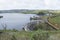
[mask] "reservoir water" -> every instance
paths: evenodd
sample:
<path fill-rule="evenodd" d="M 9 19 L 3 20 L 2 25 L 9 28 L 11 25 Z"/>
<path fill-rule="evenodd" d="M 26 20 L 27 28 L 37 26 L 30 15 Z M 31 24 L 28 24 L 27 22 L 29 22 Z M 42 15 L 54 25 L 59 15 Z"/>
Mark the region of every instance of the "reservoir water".
<path fill-rule="evenodd" d="M 3 16 L 3 18 L 0 18 L 0 29 L 4 29 L 2 28 L 6 26 L 7 29 L 13 29 L 22 30 L 22 29 L 24 26 L 25 25 L 29 22 L 30 22 L 30 17 L 37 16 L 36 14 L 28 14 L 16 13 L 4 13 L 0 14 L 0 16 Z"/>

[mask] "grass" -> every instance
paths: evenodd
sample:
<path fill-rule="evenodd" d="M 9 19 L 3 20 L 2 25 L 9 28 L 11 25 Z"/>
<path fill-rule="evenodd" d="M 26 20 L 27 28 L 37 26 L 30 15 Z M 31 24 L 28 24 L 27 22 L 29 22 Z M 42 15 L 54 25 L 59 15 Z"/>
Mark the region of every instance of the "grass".
<path fill-rule="evenodd" d="M 55 39 L 54 35 L 55 36 L 59 37 L 60 36 L 60 31 L 50 31 L 38 30 L 38 31 L 26 32 L 25 31 L 19 32 L 15 32 L 14 34 L 17 39 L 26 40 L 49 40 L 47 39 L 51 40 L 50 36 L 53 36 Z M 57 35 L 58 33 L 59 35 Z M 53 38 L 52 37 L 52 39 L 53 39 Z M 58 40 L 58 39 L 57 38 L 57 40 Z"/>
<path fill-rule="evenodd" d="M 58 37 L 60 36 L 60 30 L 59 31 L 46 31 L 46 30 L 45 31 L 44 30 L 40 30 L 40 29 L 36 31 L 30 31 L 30 32 L 26 32 L 26 31 L 15 31 L 14 33 L 13 31 L 9 31 L 9 32 L 8 31 L 4 32 L 2 34 L 0 34 L 0 38 L 1 40 L 3 39 L 3 40 L 5 40 L 5 39 L 8 40 L 9 39 L 9 40 L 50 40 L 51 39 L 50 36 L 53 36 L 55 38 L 54 36 L 57 36 Z M 1 38 L 3 38 L 1 39 Z M 59 35 L 58 34 L 59 34 Z M 7 39 L 6 38 L 7 38 Z M 52 39 L 53 39 L 53 38 Z"/>
<path fill-rule="evenodd" d="M 37 39 L 37 40 L 48 40 L 49 37 L 49 40 L 51 39 L 50 36 L 52 36 L 53 35 L 54 36 L 55 35 L 56 36 L 56 34 L 59 34 L 60 37 L 60 31 L 44 31 L 44 30 L 31 31 L 32 32 L 20 31 L 18 32 L 16 31 L 16 32 L 12 32 L 10 31 L 10 32 L 5 32 L 2 34 L 2 36 L 0 36 L 1 38 L 3 38 L 3 40 L 5 40 L 5 38 L 6 38 L 10 40 L 12 39 L 12 40 L 36 40 Z M 6 33 L 8 33 L 7 35 Z M 5 37 L 5 38 L 2 37 Z M 11 39 L 10 39 L 11 36 Z M 1 35 L 1 34 L 0 35 Z M 10 36 L 9 36 L 10 35 Z M 57 35 L 58 36 L 58 35 Z"/>
<path fill-rule="evenodd" d="M 60 15 L 59 17 L 52 18 L 49 20 L 53 22 L 52 23 L 56 24 L 60 24 Z"/>
<path fill-rule="evenodd" d="M 49 20 L 52 24 L 57 26 L 60 27 L 60 16 L 55 16 L 57 17 L 49 18 Z M 60 15 L 60 14 L 56 14 L 56 15 Z"/>

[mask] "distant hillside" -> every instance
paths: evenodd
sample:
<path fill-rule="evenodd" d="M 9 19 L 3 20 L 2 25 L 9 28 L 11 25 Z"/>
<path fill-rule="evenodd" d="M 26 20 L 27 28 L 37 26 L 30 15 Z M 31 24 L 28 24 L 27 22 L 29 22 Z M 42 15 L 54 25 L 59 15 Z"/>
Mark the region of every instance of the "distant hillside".
<path fill-rule="evenodd" d="M 21 13 L 30 14 L 34 13 L 35 15 L 35 13 L 44 12 L 49 12 L 56 13 L 60 13 L 60 10 L 35 10 L 23 9 L 14 9 L 12 10 L 0 10 L 0 13 Z"/>
<path fill-rule="evenodd" d="M 48 10 L 35 10 L 23 9 L 14 9 L 12 10 L 0 10 L 0 13 L 21 13 L 30 14 L 34 13 L 34 14 L 42 11 L 43 12 L 44 12 Z"/>
<path fill-rule="evenodd" d="M 33 10 L 21 9 L 22 10 L 18 9 L 13 9 L 15 10 L 0 10 L 0 13 L 22 13 L 34 11 L 35 10 Z"/>

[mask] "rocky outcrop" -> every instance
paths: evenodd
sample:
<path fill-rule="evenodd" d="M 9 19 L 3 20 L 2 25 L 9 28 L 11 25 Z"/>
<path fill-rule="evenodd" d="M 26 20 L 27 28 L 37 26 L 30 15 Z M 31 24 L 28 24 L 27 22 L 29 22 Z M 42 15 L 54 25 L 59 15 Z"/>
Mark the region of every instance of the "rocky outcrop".
<path fill-rule="evenodd" d="M 33 31 L 37 24 L 38 26 L 40 23 L 44 23 L 44 21 L 42 20 L 35 20 L 33 21 L 32 21 L 26 25 L 24 26 L 24 30 L 27 31 Z"/>

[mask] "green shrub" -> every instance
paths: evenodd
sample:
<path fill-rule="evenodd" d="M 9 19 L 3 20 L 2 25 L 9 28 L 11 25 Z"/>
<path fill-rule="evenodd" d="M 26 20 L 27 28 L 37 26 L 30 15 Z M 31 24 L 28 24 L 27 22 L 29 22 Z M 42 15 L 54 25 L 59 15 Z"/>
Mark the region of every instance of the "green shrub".
<path fill-rule="evenodd" d="M 17 40 L 15 36 L 13 35 L 11 39 L 12 40 Z"/>
<path fill-rule="evenodd" d="M 49 34 L 46 32 L 41 32 L 37 31 L 39 32 L 34 33 L 32 36 L 31 40 L 48 40 Z"/>

